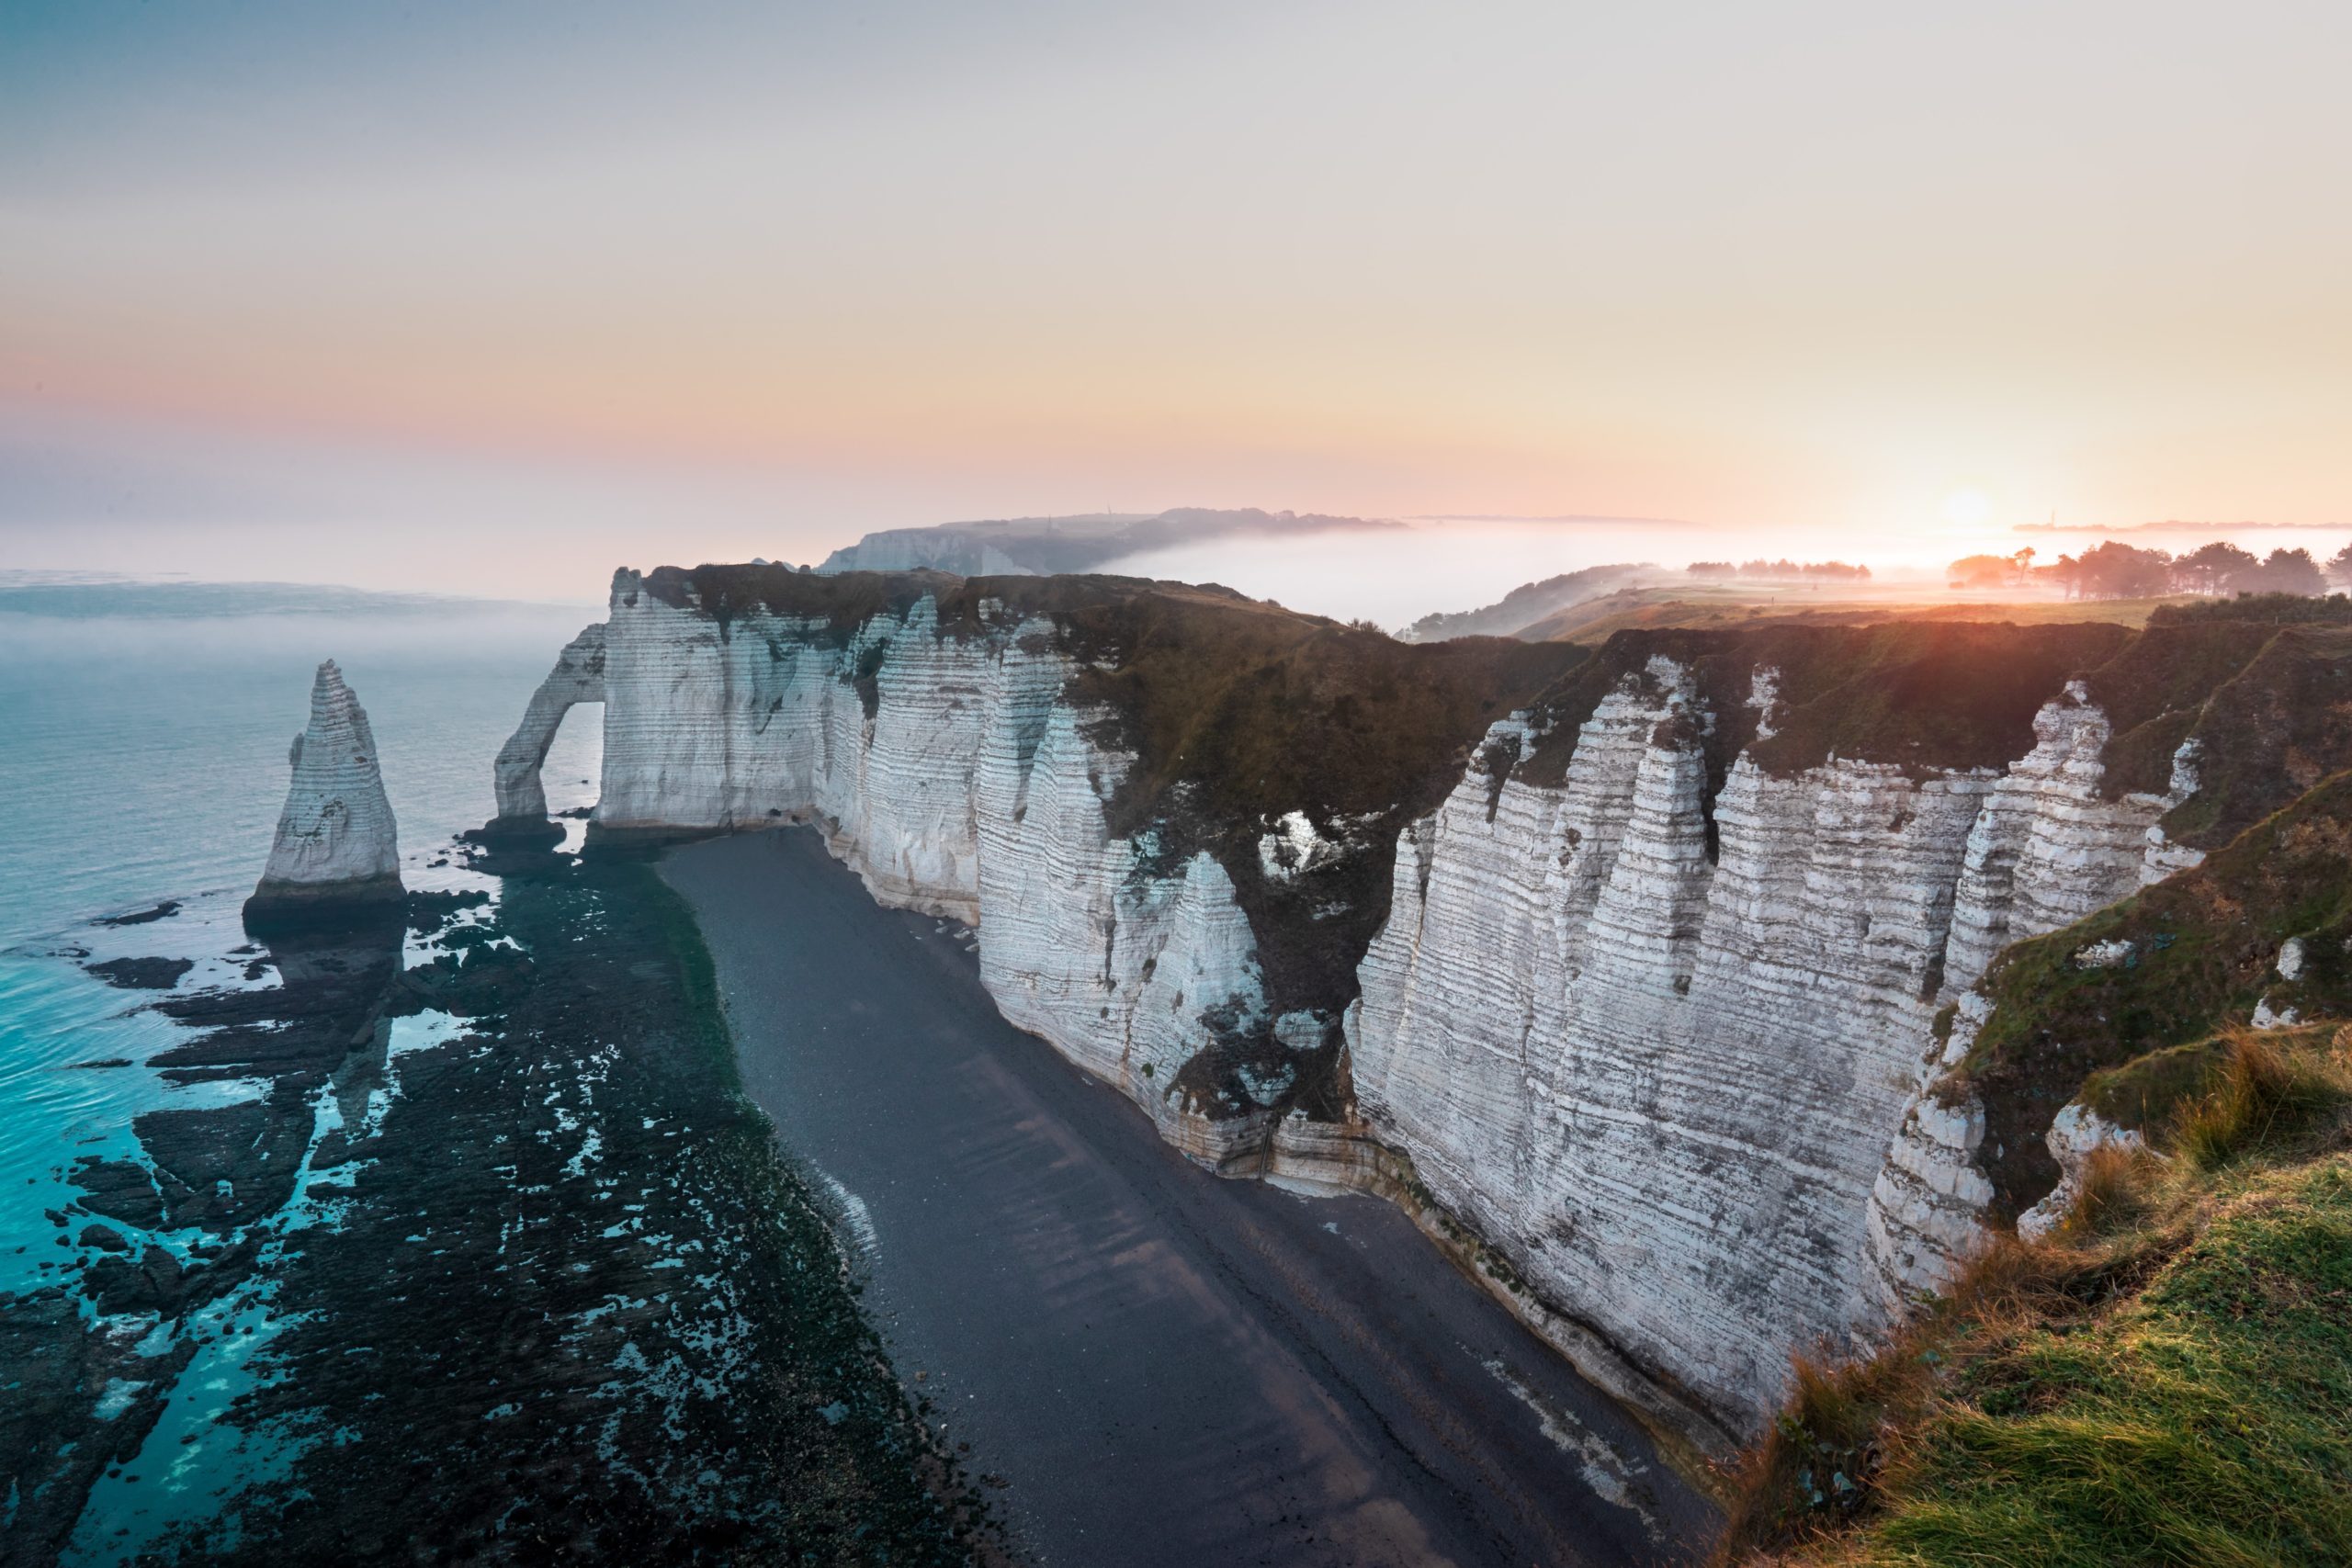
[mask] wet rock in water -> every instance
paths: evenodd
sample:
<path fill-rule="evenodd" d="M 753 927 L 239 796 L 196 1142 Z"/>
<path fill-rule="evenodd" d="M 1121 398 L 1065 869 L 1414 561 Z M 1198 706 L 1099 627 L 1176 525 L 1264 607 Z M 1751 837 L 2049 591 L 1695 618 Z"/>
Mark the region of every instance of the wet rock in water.
<path fill-rule="evenodd" d="M 410 907 L 434 928 L 411 940 L 402 921 L 273 934 L 254 960 L 277 971 L 274 986 L 160 995 L 152 1008 L 189 1032 L 149 1063 L 172 1082 L 263 1078 L 268 1088 L 241 1103 L 152 1111 L 134 1120 L 135 1156 L 84 1157 L 70 1173 L 79 1201 L 57 1210 L 56 1286 L 0 1303 L 0 1492 L 18 1495 L 0 1562 L 54 1562 L 101 1477 L 155 1479 L 186 1448 L 153 1427 L 164 1404 L 197 1400 L 206 1445 L 290 1430 L 334 1430 L 282 1476 L 236 1478 L 215 1517 L 191 1520 L 137 1550 L 162 1562 L 220 1553 L 222 1519 L 241 1519 L 236 1561 L 349 1561 L 363 1549 L 448 1560 L 503 1552 L 521 1528 L 552 1558 L 798 1560 L 802 1547 L 855 1540 L 858 1559 L 934 1564 L 1001 1556 L 973 1545 L 986 1514 L 944 1454 L 934 1453 L 856 1303 L 821 1212 L 778 1157 L 771 1127 L 740 1095 L 723 1022 L 690 975 L 691 919 L 642 864 L 584 867 L 546 857 L 552 874 L 514 878 L 485 919 L 452 920 L 479 897 L 435 897 Z M 256 1380 L 231 1399 L 180 1375 L 229 1335 Z M 406 1040 L 391 1058 L 398 1016 L 432 1009 L 481 1021 Z M 264 1307 L 271 1322 L 217 1323 L 199 1308 L 231 1300 Z M 148 1244 L 141 1232 L 201 1228 L 216 1240 L 182 1251 Z M 305 1168 L 334 1192 L 328 1217 L 296 1198 Z M 431 957 L 404 977 L 403 943 L 414 939 Z M 614 1199 L 626 1192 L 632 1224 L 616 1225 Z"/>
<path fill-rule="evenodd" d="M 175 994 L 155 1002 L 155 1011 L 206 1032 L 155 1056 L 149 1064 L 174 1083 L 298 1074 L 297 1091 L 314 1084 L 363 1041 L 399 968 L 402 931 L 397 923 L 342 931 L 280 932 L 273 938 L 266 963 L 279 973 L 276 988 Z M 287 1111 L 307 1125 L 308 1108 L 297 1103 Z"/>
<path fill-rule="evenodd" d="M 419 934 L 431 934 L 441 930 L 445 923 L 464 910 L 484 907 L 489 902 L 487 894 L 477 891 L 468 892 L 418 892 L 408 895 L 407 910 L 409 928 Z M 447 863 L 445 860 L 432 863 L 436 865 Z"/>
<path fill-rule="evenodd" d="M 249 931 L 354 922 L 398 913 L 405 895 L 400 879 L 395 819 L 382 784 L 377 750 L 367 716 L 333 660 L 319 665 L 311 693 L 310 723 L 288 752 L 292 777 L 266 867 L 243 914 Z"/>
<path fill-rule="evenodd" d="M 776 1156 L 772 1129 L 739 1095 L 724 1029 L 680 961 L 671 897 L 645 867 L 616 863 L 508 886 L 492 925 L 456 927 L 435 961 L 403 977 L 410 1003 L 499 1003 L 502 1021 L 400 1055 L 398 1092 L 367 1133 L 330 1135 L 311 1152 L 315 1168 L 344 1168 L 337 1219 L 272 1266 L 273 1306 L 285 1326 L 259 1353 L 274 1374 L 225 1418 L 238 1427 L 333 1426 L 340 1437 L 230 1500 L 249 1530 L 246 1561 L 346 1560 L 356 1542 L 380 1539 L 445 1561 L 501 1552 L 521 1527 L 549 1558 L 798 1560 L 802 1548 L 856 1540 L 855 1561 L 970 1562 L 979 1511 L 922 1434 L 848 1287 L 822 1214 Z M 366 1099 L 381 1060 L 362 1053 L 335 1071 L 332 1092 L 352 1104 Z M 614 1190 L 631 1195 L 630 1223 L 615 1224 Z"/>
<path fill-rule="evenodd" d="M 136 1338 L 87 1332 L 81 1307 L 64 1289 L 49 1287 L 0 1299 L 0 1473 L 10 1506 L 5 1535 L 0 1535 L 0 1560 L 30 1564 L 55 1562 L 74 1529 L 90 1488 L 101 1474 L 134 1456 L 164 1408 L 168 1391 L 195 1351 L 185 1342 L 154 1358 L 139 1354 Z M 94 1416 L 94 1397 L 108 1388 L 118 1392 L 120 1407 L 103 1419 Z"/>
<path fill-rule="evenodd" d="M 145 1167 L 131 1161 L 87 1156 L 77 1163 L 68 1179 L 82 1192 L 81 1206 L 91 1213 L 119 1221 L 135 1228 L 151 1230 L 162 1227 L 164 1218 L 164 1198 L 155 1178 Z"/>
<path fill-rule="evenodd" d="M 149 1247 L 134 1258 L 113 1253 L 94 1260 L 84 1274 L 83 1289 L 103 1316 L 139 1312 L 150 1312 L 175 1317 L 183 1307 L 184 1271 L 176 1258 L 162 1247 Z"/>
<path fill-rule="evenodd" d="M 109 985 L 123 988 L 171 989 L 194 967 L 193 962 L 185 958 L 139 957 L 116 959 L 85 965 L 86 971 L 106 980 Z"/>
<path fill-rule="evenodd" d="M 150 1112 L 134 1119 L 133 1131 L 154 1162 L 173 1225 L 197 1224 L 210 1229 L 253 1222 L 275 1211 L 290 1196 L 311 1127 L 309 1096 L 300 1089 L 288 1094 L 283 1082 L 265 1099 L 224 1107 Z"/>
<path fill-rule="evenodd" d="M 178 912 L 182 906 L 177 900 L 166 900 L 146 908 L 111 917 L 104 917 L 93 921 L 95 925 L 119 928 L 149 923 L 171 917 Z"/>
<path fill-rule="evenodd" d="M 402 973 L 400 987 L 409 995 L 393 1005 L 393 1012 L 412 1012 L 426 1007 L 469 1019 L 506 1013 L 528 990 L 537 978 L 537 967 L 528 957 L 514 950 L 479 946 L 457 955 L 445 955 Z"/>

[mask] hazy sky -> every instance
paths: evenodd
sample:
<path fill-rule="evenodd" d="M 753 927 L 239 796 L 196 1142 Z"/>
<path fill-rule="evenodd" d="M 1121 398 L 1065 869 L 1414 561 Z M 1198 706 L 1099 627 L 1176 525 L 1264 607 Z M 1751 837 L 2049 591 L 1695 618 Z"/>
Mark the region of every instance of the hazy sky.
<path fill-rule="evenodd" d="M 2352 520 L 2352 8 L 2337 4 L 1408 4 L 600 5 L 0 4 L 0 566 L 148 566 L 232 575 L 591 592 L 616 561 L 814 556 L 867 528 L 963 517 L 1207 504 L 1365 513 L 1605 513 L 1686 517 L 1736 530 L 1848 538 L 1855 555 L 2028 521 Z"/>

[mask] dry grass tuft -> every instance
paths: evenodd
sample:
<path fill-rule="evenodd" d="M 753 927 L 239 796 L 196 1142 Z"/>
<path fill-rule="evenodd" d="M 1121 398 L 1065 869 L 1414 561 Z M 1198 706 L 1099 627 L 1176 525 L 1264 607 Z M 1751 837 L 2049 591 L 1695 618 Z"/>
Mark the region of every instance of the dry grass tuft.
<path fill-rule="evenodd" d="M 2212 1086 L 2178 1113 L 2167 1141 L 2175 1153 L 2198 1170 L 2213 1171 L 2251 1152 L 2306 1134 L 2317 1123 L 2352 1100 L 2352 1059 L 2347 1059 L 2346 1033 L 2337 1031 L 2323 1048 L 2313 1049 L 2294 1035 L 2241 1029 L 2225 1032 L 2225 1050 Z"/>

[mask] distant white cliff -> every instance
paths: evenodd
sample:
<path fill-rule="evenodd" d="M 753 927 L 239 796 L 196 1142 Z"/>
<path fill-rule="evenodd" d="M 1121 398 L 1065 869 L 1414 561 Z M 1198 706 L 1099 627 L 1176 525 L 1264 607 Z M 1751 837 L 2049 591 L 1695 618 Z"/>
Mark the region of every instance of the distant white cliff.
<path fill-rule="evenodd" d="M 291 781 L 263 876 L 243 908 L 248 925 L 319 919 L 397 907 L 404 895 L 400 877 L 395 818 L 382 783 L 379 757 L 367 715 L 332 659 L 315 671 L 308 727 L 293 739 L 288 759 Z"/>
<path fill-rule="evenodd" d="M 865 535 L 854 545 L 835 550 L 815 569 L 819 572 L 938 570 L 968 577 L 1070 573 L 1098 570 L 1123 558 L 1217 538 L 1273 539 L 1327 533 L 1396 529 L 1403 525 L 1393 521 L 1246 509 L 1179 508 L 1154 514 L 1105 513 L 983 521 L 886 530 Z"/>

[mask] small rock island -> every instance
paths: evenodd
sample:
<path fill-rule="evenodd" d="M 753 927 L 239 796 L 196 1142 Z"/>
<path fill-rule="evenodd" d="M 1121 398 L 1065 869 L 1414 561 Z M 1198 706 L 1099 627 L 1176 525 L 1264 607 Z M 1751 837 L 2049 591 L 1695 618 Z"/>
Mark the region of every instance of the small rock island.
<path fill-rule="evenodd" d="M 319 664 L 312 687 L 309 723 L 289 750 L 290 785 L 264 874 L 243 910 L 248 930 L 358 922 L 398 910 L 405 896 L 399 872 L 396 821 L 382 783 L 378 754 L 367 715 L 332 658 Z"/>

